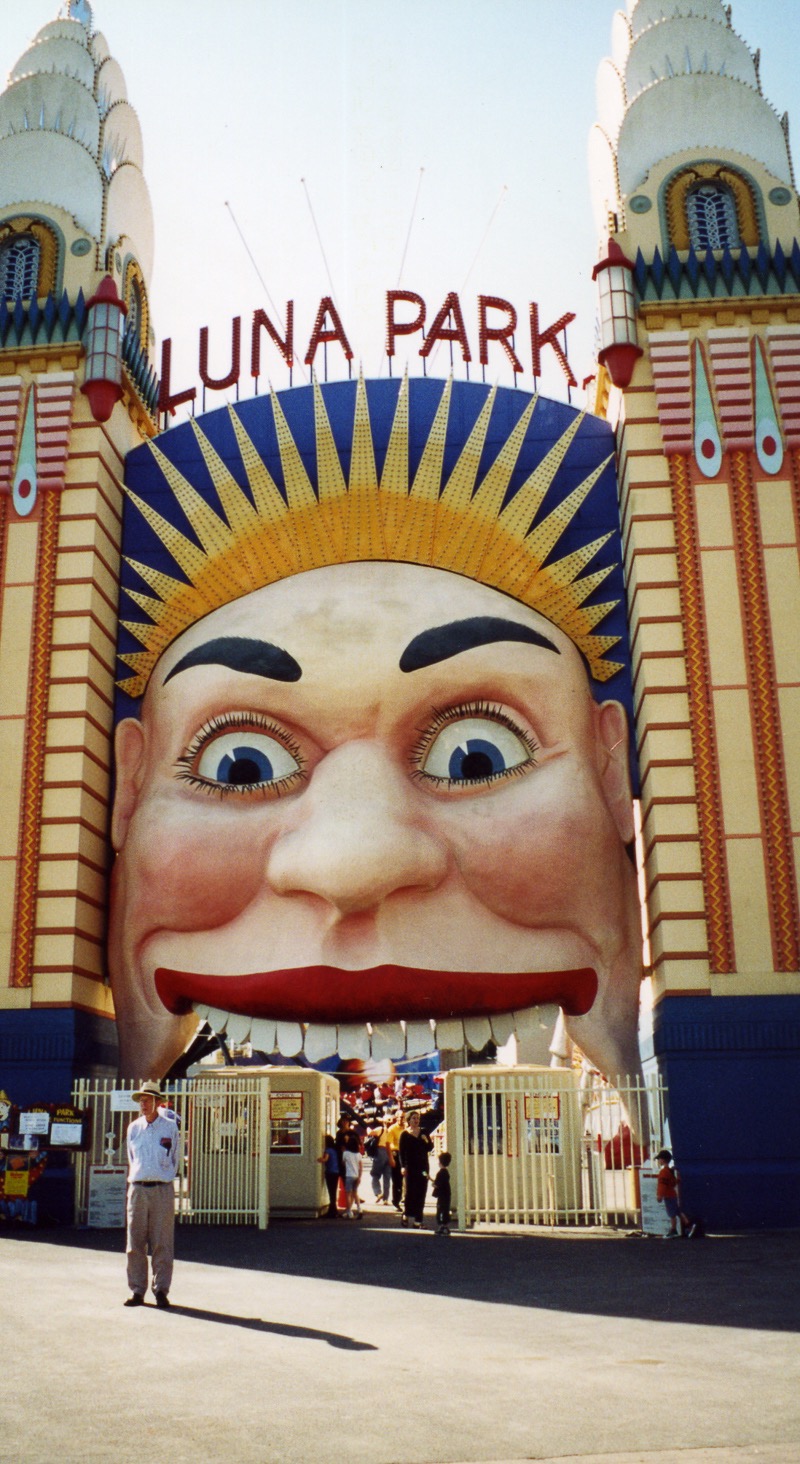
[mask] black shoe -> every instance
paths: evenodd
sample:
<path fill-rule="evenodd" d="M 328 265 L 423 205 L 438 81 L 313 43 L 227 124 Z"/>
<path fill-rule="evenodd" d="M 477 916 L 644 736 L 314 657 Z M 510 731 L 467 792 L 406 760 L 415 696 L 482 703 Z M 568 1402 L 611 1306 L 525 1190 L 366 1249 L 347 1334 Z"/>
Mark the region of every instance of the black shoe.
<path fill-rule="evenodd" d="M 161 1309 L 169 1309 L 171 1305 L 167 1293 L 160 1290 L 155 1292 L 156 1306 Z"/>
<path fill-rule="evenodd" d="M 127 1307 L 132 1307 L 141 1306 L 145 1304 L 143 1295 L 134 1292 L 129 1298 L 125 1300 L 124 1305 Z"/>

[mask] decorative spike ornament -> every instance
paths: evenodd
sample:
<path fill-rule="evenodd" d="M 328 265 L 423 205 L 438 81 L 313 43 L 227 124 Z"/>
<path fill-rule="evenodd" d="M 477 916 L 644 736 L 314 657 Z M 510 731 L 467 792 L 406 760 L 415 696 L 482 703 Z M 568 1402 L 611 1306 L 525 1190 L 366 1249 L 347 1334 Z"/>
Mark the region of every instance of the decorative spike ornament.
<path fill-rule="evenodd" d="M 611 568 L 583 574 L 609 535 L 556 559 L 553 552 L 608 463 L 603 461 L 559 504 L 539 519 L 543 503 L 583 419 L 579 414 L 508 502 L 511 479 L 538 401 L 532 397 L 488 466 L 481 472 L 496 392 L 490 392 L 451 472 L 443 474 L 452 384 L 446 382 L 409 487 L 409 392 L 407 378 L 401 382 L 380 480 L 378 476 L 366 386 L 361 375 L 357 383 L 348 477 L 344 472 L 320 386 L 313 382 L 318 487 L 315 491 L 277 396 L 270 395 L 286 495 L 280 492 L 233 407 L 228 409 L 252 499 L 241 490 L 199 425 L 193 429 L 222 511 L 209 506 L 153 442 L 147 446 L 195 535 L 191 540 L 129 489 L 128 495 L 174 561 L 180 579 L 128 560 L 152 594 L 131 593 L 131 598 L 151 620 L 123 623 L 144 649 L 121 657 L 134 674 L 118 684 L 131 698 L 141 697 L 158 658 L 176 637 L 214 609 L 294 574 L 334 564 L 389 560 L 452 571 L 504 592 L 548 618 L 575 642 L 596 681 L 605 681 L 621 668 L 605 656 L 619 638 L 595 634 L 595 628 L 617 604 L 585 605 Z"/>

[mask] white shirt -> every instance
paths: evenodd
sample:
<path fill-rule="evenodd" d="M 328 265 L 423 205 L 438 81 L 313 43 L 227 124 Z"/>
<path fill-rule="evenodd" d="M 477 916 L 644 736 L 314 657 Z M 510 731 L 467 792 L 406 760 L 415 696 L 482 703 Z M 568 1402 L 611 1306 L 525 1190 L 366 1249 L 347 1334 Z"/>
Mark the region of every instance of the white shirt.
<path fill-rule="evenodd" d="M 349 1178 L 358 1178 L 361 1171 L 361 1159 L 360 1154 L 348 1150 L 344 1152 L 345 1175 Z"/>
<path fill-rule="evenodd" d="M 181 1150 L 181 1136 L 176 1123 L 159 1114 L 150 1124 L 143 1115 L 130 1124 L 127 1133 L 127 1147 L 130 1182 L 172 1182 L 177 1175 Z"/>

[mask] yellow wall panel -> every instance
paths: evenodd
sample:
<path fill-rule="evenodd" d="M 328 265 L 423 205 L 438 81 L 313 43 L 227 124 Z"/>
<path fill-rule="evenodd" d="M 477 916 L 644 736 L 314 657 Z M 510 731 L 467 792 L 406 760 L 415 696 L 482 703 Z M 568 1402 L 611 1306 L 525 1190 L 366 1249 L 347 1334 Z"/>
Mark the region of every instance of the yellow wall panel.
<path fill-rule="evenodd" d="M 638 483 L 636 487 L 631 490 L 627 507 L 627 517 L 635 518 L 639 515 L 661 514 L 672 515 L 672 492 L 670 488 L 662 486 L 641 487 Z"/>
<path fill-rule="evenodd" d="M 741 615 L 741 604 L 736 563 L 733 553 L 724 552 L 702 553 L 701 560 L 711 676 L 714 685 L 744 684 L 746 678 L 746 666 Z"/>
<path fill-rule="evenodd" d="M 48 710 L 50 714 L 79 713 L 85 712 L 99 725 L 110 729 L 113 709 L 109 699 L 104 699 L 95 688 L 80 681 L 51 685 L 49 693 Z"/>
<path fill-rule="evenodd" d="M 690 722 L 688 695 L 675 692 L 655 692 L 646 690 L 641 700 L 641 707 L 636 709 L 638 713 L 637 722 L 640 726 L 643 719 L 650 723 L 686 723 Z"/>
<path fill-rule="evenodd" d="M 666 954 L 682 951 L 693 953 L 704 952 L 707 946 L 707 933 L 705 919 L 688 919 L 666 917 L 661 919 L 651 931 L 651 946 L 654 958 L 661 954 Z"/>
<path fill-rule="evenodd" d="M 667 518 L 643 518 L 636 521 L 635 532 L 636 546 L 637 550 L 674 548 L 675 542 L 674 526 L 671 520 Z"/>
<path fill-rule="evenodd" d="M 766 550 L 764 558 L 776 674 L 778 682 L 800 682 L 800 567 L 797 550 L 794 546 L 790 548 Z"/>
<path fill-rule="evenodd" d="M 716 691 L 713 699 L 720 770 L 720 786 L 725 834 L 760 834 L 761 820 L 753 753 L 749 695 L 746 690 Z"/>
<path fill-rule="evenodd" d="M 35 581 L 38 540 L 38 524 L 34 522 L 15 522 L 8 525 L 6 569 L 6 584 L 30 584 Z"/>
<path fill-rule="evenodd" d="M 683 626 L 678 622 L 660 622 L 656 623 L 647 622 L 640 623 L 637 644 L 640 655 L 650 651 L 654 652 L 665 651 L 678 653 L 683 651 L 684 647 Z"/>
<path fill-rule="evenodd" d="M 642 654 L 636 676 L 647 686 L 672 687 L 685 688 L 687 681 L 684 657 L 649 656 Z"/>
<path fill-rule="evenodd" d="M 15 914 L 16 874 L 16 861 L 3 859 L 0 863 L 0 990 L 7 985 L 10 978 L 11 945 Z"/>
<path fill-rule="evenodd" d="M 25 728 L 22 719 L 0 721 L 0 806 L 2 813 L 0 820 L 0 857 L 16 857 L 19 833 L 19 812 L 22 780 Z"/>
<path fill-rule="evenodd" d="M 681 616 L 680 593 L 677 584 L 654 587 L 643 586 L 639 588 L 636 608 L 638 615 L 648 619 L 663 618 L 673 620 Z"/>
<path fill-rule="evenodd" d="M 794 543 L 796 539 L 796 530 L 790 484 L 785 481 L 771 481 L 758 484 L 757 491 L 762 540 L 765 545 Z"/>
<path fill-rule="evenodd" d="M 662 840 L 652 854 L 648 864 L 648 877 L 656 878 L 656 872 L 665 874 L 678 873 L 700 874 L 702 867 L 699 841 L 666 841 Z"/>
<path fill-rule="evenodd" d="M 661 766 L 649 769 L 642 787 L 642 798 L 645 803 L 654 798 L 691 798 L 695 796 L 696 790 L 693 766 L 674 765 L 666 767 Z"/>
<path fill-rule="evenodd" d="M 2 622 L 0 626 L 0 717 L 20 715 L 26 711 L 32 635 L 34 593 L 33 586 L 13 586 L 5 588 L 2 598 Z"/>
<path fill-rule="evenodd" d="M 656 804 L 644 811 L 643 834 L 646 848 L 656 838 L 669 836 L 677 836 L 682 839 L 697 837 L 699 833 L 696 806 L 692 803 Z"/>
<path fill-rule="evenodd" d="M 34 972 L 33 985 L 33 999 L 36 1005 L 58 1005 L 71 1004 L 73 997 L 73 982 L 71 970 L 67 969 L 62 972 Z"/>
<path fill-rule="evenodd" d="M 779 688 L 778 697 L 783 738 L 790 816 L 792 830 L 800 834 L 800 686 Z"/>
<path fill-rule="evenodd" d="M 699 543 L 702 548 L 732 547 L 734 541 L 729 488 L 726 483 L 710 483 L 698 486 L 695 490 L 695 498 Z"/>
<path fill-rule="evenodd" d="M 701 914 L 705 913 L 705 897 L 702 881 L 687 879 L 658 881 L 649 894 L 648 905 L 651 923 L 658 915 L 689 912 Z"/>
<path fill-rule="evenodd" d="M 107 811 L 103 801 L 95 797 L 85 789 L 73 787 L 55 788 L 45 787 L 43 795 L 42 817 L 46 820 L 53 819 L 81 819 L 87 822 L 92 829 L 99 831 L 105 827 Z"/>
<path fill-rule="evenodd" d="M 676 557 L 674 553 L 645 553 L 635 555 L 636 574 L 638 583 L 642 589 L 653 582 L 671 585 L 677 582 L 678 577 Z"/>
<path fill-rule="evenodd" d="M 86 896 L 89 900 L 104 901 L 107 883 L 102 873 L 76 858 L 45 859 L 40 863 L 38 885 L 41 893 L 73 891 Z"/>
<path fill-rule="evenodd" d="M 81 855 L 92 862 L 102 866 L 108 858 L 108 845 L 104 836 L 80 825 L 74 820 L 62 823 L 43 824 L 41 834 L 41 853 L 48 856 L 55 855 Z"/>
<path fill-rule="evenodd" d="M 727 839 L 726 844 L 727 861 L 735 948 L 736 967 L 739 971 L 772 969 L 773 961 L 763 848 L 761 839 Z"/>
<path fill-rule="evenodd" d="M 693 757 L 693 748 L 690 728 L 650 728 L 647 732 L 643 742 L 641 760 L 643 768 L 652 762 L 681 762 Z"/>

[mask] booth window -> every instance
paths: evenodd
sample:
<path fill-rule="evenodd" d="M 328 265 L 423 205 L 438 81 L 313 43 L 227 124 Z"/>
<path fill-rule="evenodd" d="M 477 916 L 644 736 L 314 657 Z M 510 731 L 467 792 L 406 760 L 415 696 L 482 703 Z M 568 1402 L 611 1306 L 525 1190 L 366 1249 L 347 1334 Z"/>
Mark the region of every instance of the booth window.
<path fill-rule="evenodd" d="M 38 242 L 29 235 L 21 235 L 5 242 L 0 247 L 0 298 L 7 300 L 29 299 L 36 295 L 38 280 L 40 247 Z"/>
<path fill-rule="evenodd" d="M 740 243 L 735 199 L 730 188 L 724 183 L 707 181 L 699 184 L 688 192 L 686 200 L 687 217 L 691 243 L 695 250 L 719 250 L 737 247 Z"/>

